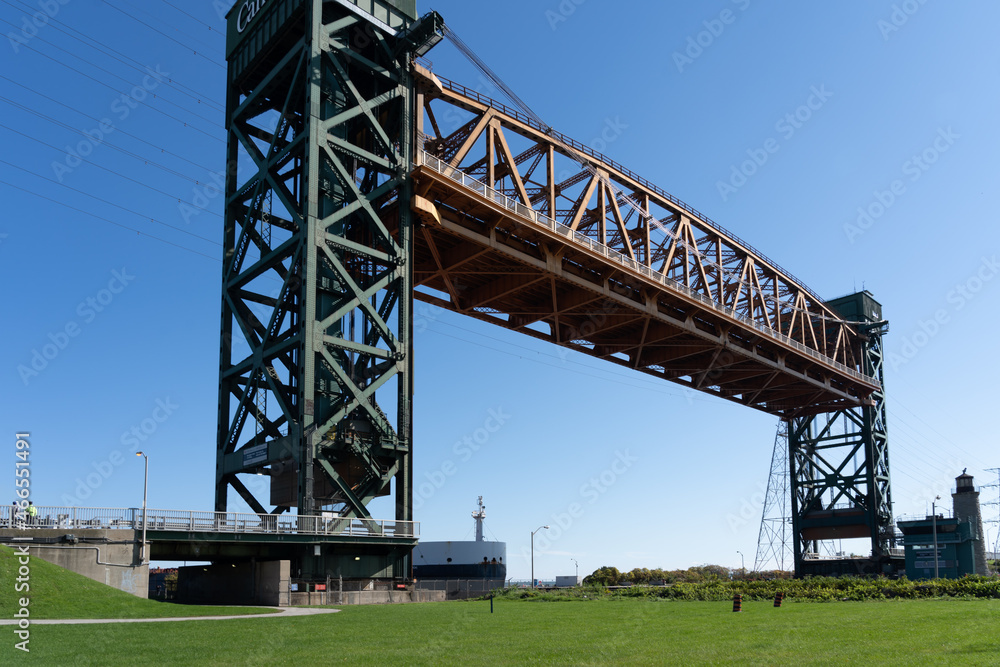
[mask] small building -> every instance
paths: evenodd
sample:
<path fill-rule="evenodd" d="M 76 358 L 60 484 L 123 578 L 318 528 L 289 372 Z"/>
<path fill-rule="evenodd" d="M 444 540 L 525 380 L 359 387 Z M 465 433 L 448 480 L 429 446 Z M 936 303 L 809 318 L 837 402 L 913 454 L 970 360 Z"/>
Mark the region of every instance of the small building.
<path fill-rule="evenodd" d="M 555 582 L 555 587 L 574 587 L 580 585 L 580 579 L 578 575 L 568 575 L 564 576 L 557 576 Z"/>
<path fill-rule="evenodd" d="M 972 574 L 987 574 L 984 539 L 979 504 L 972 477 L 964 472 L 956 480 L 956 490 L 953 495 L 954 517 L 949 517 L 939 514 L 915 520 L 903 520 L 896 523 L 903 534 L 906 575 L 909 579 L 927 579 L 935 577 L 935 566 L 939 578 L 957 578 Z"/>
<path fill-rule="evenodd" d="M 937 552 L 937 569 L 939 578 L 956 578 L 975 573 L 975 547 L 970 524 L 942 514 L 936 517 L 928 516 L 924 519 L 897 522 L 903 534 L 906 574 L 908 579 L 929 579 L 935 577 L 935 556 L 934 545 L 936 532 Z"/>

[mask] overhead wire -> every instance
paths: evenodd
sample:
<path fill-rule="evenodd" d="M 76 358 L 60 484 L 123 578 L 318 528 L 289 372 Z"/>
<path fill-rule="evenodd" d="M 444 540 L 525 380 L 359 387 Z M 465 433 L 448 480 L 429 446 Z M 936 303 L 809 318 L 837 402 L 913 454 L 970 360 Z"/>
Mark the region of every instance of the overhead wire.
<path fill-rule="evenodd" d="M 47 44 L 56 50 L 67 54 L 123 82 L 128 86 L 132 86 L 132 91 L 140 87 L 127 79 L 88 60 L 77 54 L 71 52 L 41 38 L 35 38 L 39 41 Z M 158 95 L 148 88 L 144 87 L 141 89 L 155 99 L 159 99 L 166 103 L 190 114 L 196 117 L 211 123 L 216 121 L 212 119 L 195 112 L 177 103 L 162 95 Z M 150 70 L 146 72 L 147 78 L 151 76 L 155 78 L 159 75 Z M 16 27 L 13 23 L 0 18 L 0 22 Z M 135 97 L 130 96 L 134 101 Z"/>
<path fill-rule="evenodd" d="M 89 119 L 99 124 L 104 122 L 108 119 L 99 119 L 51 97 L 0 74 L 0 78 L 9 82 L 41 97 Z M 206 171 L 211 171 L 210 168 L 148 141 L 136 135 L 115 127 L 114 132 L 119 133 L 137 140 L 163 153 L 165 153 Z"/>
<path fill-rule="evenodd" d="M 80 160 L 121 178 L 137 184 L 143 187 L 173 199 L 179 203 L 183 203 L 189 205 L 198 210 L 207 210 L 192 202 L 188 201 L 173 194 L 159 189 L 141 181 L 126 175 L 88 159 L 79 156 Z M 48 147 L 57 151 L 62 152 L 60 148 L 1 123 L 0 127 L 17 134 L 25 138 Z M 220 214 L 210 211 L 206 211 L 211 215 L 222 218 Z"/>
<path fill-rule="evenodd" d="M 172 3 L 168 0 L 162 0 L 165 4 L 173 8 L 179 12 L 190 18 L 195 21 L 207 27 L 211 31 L 220 32 L 215 27 L 210 24 L 205 22 L 181 8 Z M 223 38 L 226 35 L 222 34 Z"/>
<path fill-rule="evenodd" d="M 946 442 L 957 449 L 962 449 L 961 447 L 952 441 L 946 436 L 942 434 L 911 410 L 904 404 L 897 400 L 893 402 L 914 417 L 918 421 L 933 432 L 945 442 Z M 978 460 L 982 464 L 987 465 L 982 459 Z"/>
<path fill-rule="evenodd" d="M 607 369 L 595 367 L 565 358 L 559 355 L 545 353 L 532 348 L 463 327 L 457 324 L 437 319 L 433 322 L 464 331 L 480 338 L 484 338 L 546 356 L 568 363 L 575 363 L 595 371 L 604 372 L 616 377 L 627 377 L 620 373 L 613 372 L 611 369 L 622 368 L 616 365 L 610 365 Z M 649 378 L 643 374 L 634 377 L 651 388 L 662 389 L 663 385 L 661 380 Z M 583 352 L 574 348 L 559 346 L 570 352 L 575 352 L 583 354 Z M 560 345 L 551 341 L 542 341 L 554 345 Z M 635 375 L 630 373 L 629 378 Z"/>
<path fill-rule="evenodd" d="M 553 364 L 540 360 L 526 357 L 522 354 L 517 353 L 490 347 L 484 345 L 464 338 L 439 331 L 434 331 L 438 335 L 490 349 L 498 353 L 535 363 L 584 376 L 591 377 L 605 382 L 609 382 L 637 389 L 636 385 L 620 380 L 612 379 Z M 652 389 L 653 391 L 678 398 L 677 394 L 667 391 L 663 390 Z M 693 397 L 689 397 L 693 400 L 697 400 L 701 402 L 707 402 L 710 400 Z M 432 331 L 433 329 L 427 328 Z"/>
<path fill-rule="evenodd" d="M 671 391 L 669 387 L 651 380 L 643 382 L 644 386 L 624 381 L 628 379 L 640 379 L 607 370 L 596 368 L 572 359 L 566 359 L 538 350 L 490 336 L 452 323 L 436 320 L 433 324 L 441 324 L 473 334 L 479 339 L 486 338 L 533 353 L 537 356 L 544 356 L 559 360 L 565 364 L 569 363 L 593 371 L 604 373 L 612 377 L 604 377 L 571 369 L 517 353 L 499 349 L 492 346 L 436 330 L 429 324 L 427 330 L 440 335 L 505 354 L 561 370 L 565 370 L 604 381 L 640 389 L 649 390 L 675 397 L 681 397 L 681 395 Z M 701 402 L 713 402 L 711 399 L 691 396 L 684 397 Z"/>
<path fill-rule="evenodd" d="M 191 49 L 194 54 L 225 70 L 225 66 L 219 63 L 217 59 L 211 58 L 201 53 L 168 34 L 134 16 L 117 6 L 112 4 L 106 0 L 100 0 L 106 5 L 114 9 L 130 19 L 148 28 L 187 49 Z"/>
<path fill-rule="evenodd" d="M 215 240 L 197 234 L 179 227 L 174 226 L 150 216 L 145 215 L 121 205 L 95 195 L 73 187 L 63 183 L 59 183 L 26 168 L 22 166 L 0 159 L 0 163 L 4 164 L 51 183 L 111 206 L 127 212 L 195 238 L 208 242 L 221 247 L 223 245 Z"/>
<path fill-rule="evenodd" d="M 147 66 L 130 56 L 97 41 L 85 34 L 62 29 L 59 25 L 69 26 L 50 16 L 48 23 L 53 29 L 131 68 L 141 72 L 148 72 Z M 172 79 L 168 79 L 167 86 L 175 88 L 183 94 L 195 100 L 200 104 L 204 104 L 215 107 L 220 111 L 224 112 L 224 106 L 219 102 Z M 18 5 L 28 10 L 34 10 L 22 0 L 17 0 Z M 0 0 L 13 8 L 18 9 L 10 0 Z M 52 43 L 45 40 L 40 40 L 47 43 Z"/>
<path fill-rule="evenodd" d="M 149 158 L 130 151 L 102 137 L 99 141 L 94 141 L 98 145 L 104 145 L 123 154 L 159 169 L 174 176 L 191 182 L 200 187 L 207 184 Z M 0 101 L 31 114 L 45 121 L 69 130 L 86 138 L 93 139 L 86 131 L 75 128 L 56 119 L 0 95 Z"/>
<path fill-rule="evenodd" d="M 969 462 L 978 463 L 981 469 L 985 469 L 986 462 L 966 448 L 960 446 L 944 438 L 938 443 L 934 442 L 923 433 L 921 429 L 912 425 L 896 411 L 890 409 L 889 414 L 893 419 L 893 427 L 901 427 L 904 431 L 923 452 L 928 459 L 939 459 L 945 456 L 950 456 L 953 460 L 960 459 L 965 462 L 963 467 L 968 466 Z M 898 400 L 894 400 L 893 404 L 905 408 Z M 943 444 L 947 442 L 947 449 Z"/>
<path fill-rule="evenodd" d="M 115 226 L 133 231 L 142 236 L 144 236 L 166 244 L 201 256 L 221 263 L 221 259 L 206 254 L 188 247 L 181 245 L 146 232 L 115 221 L 85 210 L 74 207 L 66 203 L 27 189 L 0 179 L 0 183 L 24 192 L 33 196 L 49 201 L 58 205 L 106 222 Z"/>
<path fill-rule="evenodd" d="M 29 45 L 21 45 L 25 48 L 29 49 L 58 64 L 111 90 L 121 97 L 128 97 L 138 104 L 145 106 L 159 113 L 180 123 L 185 127 L 192 129 L 212 139 L 221 143 L 225 143 L 225 141 L 214 135 L 190 123 L 168 113 L 148 103 L 144 100 L 139 100 L 129 97 L 128 93 L 123 93 L 112 86 L 55 58 L 36 49 Z"/>

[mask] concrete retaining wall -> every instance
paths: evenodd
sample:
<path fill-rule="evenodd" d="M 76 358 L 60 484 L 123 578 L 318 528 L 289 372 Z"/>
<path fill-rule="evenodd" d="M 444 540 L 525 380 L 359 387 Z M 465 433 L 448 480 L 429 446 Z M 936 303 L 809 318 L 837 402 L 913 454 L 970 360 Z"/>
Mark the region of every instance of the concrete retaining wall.
<path fill-rule="evenodd" d="M 290 606 L 358 605 L 369 604 L 388 604 L 442 601 L 446 600 L 445 591 L 332 591 L 328 592 L 290 592 Z"/>
<path fill-rule="evenodd" d="M 96 581 L 143 598 L 148 597 L 148 585 L 149 569 L 148 564 L 139 565 L 140 557 L 136 531 L 122 529 L 110 530 L 74 530 L 71 535 L 79 542 L 74 544 L 68 538 L 69 534 L 56 534 L 50 529 L 23 529 L 19 530 L 0 530 L 0 536 L 6 538 L 3 543 L 9 546 L 19 546 L 28 545 L 30 557 L 40 559 L 77 573 Z M 9 538 L 18 538 L 18 542 L 12 542 Z"/>

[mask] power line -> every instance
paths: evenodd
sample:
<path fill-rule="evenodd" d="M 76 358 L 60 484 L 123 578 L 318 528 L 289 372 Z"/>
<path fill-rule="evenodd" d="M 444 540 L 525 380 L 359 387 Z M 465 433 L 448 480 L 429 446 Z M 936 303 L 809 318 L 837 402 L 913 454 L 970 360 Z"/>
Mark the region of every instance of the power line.
<path fill-rule="evenodd" d="M 145 65 L 137 60 L 106 45 L 101 44 L 92 38 L 82 33 L 75 34 L 57 26 L 62 25 L 70 26 L 50 17 L 48 23 L 56 30 L 79 42 L 140 72 L 146 72 Z M 216 107 L 220 111 L 224 112 L 224 108 L 221 103 L 172 79 L 168 79 L 168 86 L 176 88 L 180 92 L 200 103 L 204 103 Z M 27 9 L 33 11 L 32 8 L 19 0 L 18 4 Z M 1 1 L 15 9 L 19 9 L 8 0 Z M 52 43 L 39 38 L 43 42 Z M 184 92 L 182 88 L 190 92 Z"/>
<path fill-rule="evenodd" d="M 167 0 L 163 0 L 164 3 L 185 15 L 197 22 L 207 27 L 211 31 L 220 32 L 213 26 L 205 22 L 177 6 Z"/>
<path fill-rule="evenodd" d="M 219 258 L 208 255 L 187 247 L 147 233 L 132 227 L 75 207 L 69 205 L 41 194 L 10 183 L 6 181 L 0 180 L 0 183 L 27 193 L 32 195 L 97 219 L 102 220 L 115 226 L 134 231 L 139 234 L 166 244 L 207 258 L 217 262 L 222 262 Z"/>
<path fill-rule="evenodd" d="M 894 403 L 908 412 L 918 421 L 933 432 L 943 440 L 952 446 L 955 450 L 967 455 L 975 459 L 979 458 L 968 453 L 968 452 L 935 429 L 922 419 L 919 416 L 896 399 Z M 978 463 L 984 463 L 980 458 Z"/>
<path fill-rule="evenodd" d="M 503 344 L 522 349 L 535 354 L 545 356 L 568 363 L 574 363 L 583 367 L 593 370 L 607 373 L 612 376 L 623 377 L 621 374 L 611 372 L 610 369 L 597 368 L 572 360 L 567 359 L 522 345 L 508 341 L 460 326 L 453 323 L 439 320 L 435 320 L 435 323 L 440 324 L 464 331 L 480 338 L 486 338 L 497 342 Z M 663 388 L 662 384 L 651 381 L 644 381 L 650 388 L 659 389 Z M 496 349 L 489 346 L 482 345 L 489 349 Z M 572 348 L 563 348 L 569 350 Z"/>
<path fill-rule="evenodd" d="M 103 138 L 94 143 L 98 145 L 105 145 L 128 156 L 158 168 L 177 177 L 190 181 L 197 185 L 205 185 L 205 184 L 181 172 L 176 171 L 151 159 L 127 150 Z M 5 97 L 0 96 L 0 100 L 10 105 L 32 114 L 48 122 L 65 128 L 86 138 L 94 139 L 86 131 L 80 130 L 51 117 L 31 109 Z"/>
<path fill-rule="evenodd" d="M 129 80 L 102 67 L 93 63 L 79 55 L 71 52 L 41 38 L 36 36 L 37 40 L 49 45 L 53 48 L 77 59 L 115 78 L 120 80 L 134 89 L 139 87 Z M 208 122 L 213 123 L 213 119 L 204 116 L 176 103 L 162 95 L 157 95 L 148 88 L 141 88 L 154 98 L 157 98 L 192 115 Z M 162 75 L 152 73 L 152 70 L 146 70 L 146 75 L 154 78 L 158 78 Z M 0 21 L 16 28 L 16 25 L 0 18 Z"/>
<path fill-rule="evenodd" d="M 180 41 L 149 24 L 133 16 L 124 10 L 112 4 L 106 0 L 102 0 L 103 3 L 121 13 L 125 16 L 134 21 L 141 24 L 187 49 L 191 49 L 194 55 L 198 56 L 223 69 L 227 68 L 218 62 L 218 60 L 208 57 Z"/>
<path fill-rule="evenodd" d="M 91 120 L 100 124 L 106 120 L 96 118 L 60 101 L 48 96 L 0 74 L 0 78 L 9 82 L 52 102 L 81 115 Z M 115 132 L 131 137 L 156 149 L 162 152 L 177 158 L 206 171 L 211 171 L 209 167 L 190 160 L 180 155 L 150 142 L 138 136 L 116 127 Z"/>
<path fill-rule="evenodd" d="M 574 360 L 563 360 L 553 355 L 496 339 L 500 342 L 534 352 L 536 356 L 546 356 L 591 370 L 608 373 L 614 377 L 610 378 L 580 371 L 550 363 L 514 352 L 504 350 L 472 340 L 453 335 L 428 327 L 427 331 L 443 336 L 464 342 L 530 362 L 539 364 L 593 378 L 606 382 L 611 382 L 636 389 L 652 391 L 674 397 L 681 397 L 681 395 L 667 390 L 667 386 L 641 386 L 627 382 L 625 376 L 589 366 Z M 493 338 L 486 335 L 466 329 L 457 325 L 444 322 L 436 322 L 442 324 L 474 333 L 478 337 Z M 702 402 L 715 402 L 710 399 L 687 396 L 687 399 Z"/>
<path fill-rule="evenodd" d="M 90 160 L 80 157 L 80 160 L 119 177 L 137 184 L 148 189 L 176 200 L 177 202 L 187 204 L 199 210 L 205 210 L 210 214 L 221 218 L 221 215 L 198 206 L 191 202 L 180 198 L 175 195 L 159 189 Z M 4 128 L 30 140 L 61 152 L 61 149 L 15 129 L 0 123 L 0 127 Z"/>
<path fill-rule="evenodd" d="M 63 62 L 28 45 L 21 45 L 62 66 L 103 86 L 110 89 L 118 95 L 124 97 L 128 97 L 127 93 L 123 93 L 119 91 L 112 86 Z M 185 127 L 188 127 L 224 145 L 225 141 L 214 135 L 199 128 L 198 127 L 149 104 L 143 100 L 142 101 L 129 97 L 135 102 L 151 109 L 180 123 Z"/>
<path fill-rule="evenodd" d="M 169 224 L 110 201 L 62 183 L 58 183 L 41 175 L 15 164 L 0 159 L 0 163 L 8 165 L 38 178 L 83 195 L 135 215 L 201 240 L 208 242 L 221 247 L 222 244 L 212 239 L 208 238 Z M 32 190 L 28 192 L 35 194 Z"/>

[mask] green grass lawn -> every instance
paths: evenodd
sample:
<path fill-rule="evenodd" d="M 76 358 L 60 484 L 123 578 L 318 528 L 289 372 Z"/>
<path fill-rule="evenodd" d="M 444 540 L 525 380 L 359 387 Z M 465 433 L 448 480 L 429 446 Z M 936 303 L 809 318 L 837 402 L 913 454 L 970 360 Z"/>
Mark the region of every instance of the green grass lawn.
<path fill-rule="evenodd" d="M 141 598 L 105 585 L 37 558 L 31 558 L 28 593 L 15 591 L 18 567 L 17 558 L 12 548 L 0 546 L 0 616 L 9 620 L 18 608 L 18 600 L 27 595 L 30 601 L 29 610 L 33 620 L 49 619 L 144 618 L 255 614 L 273 611 L 259 608 L 191 606 L 160 602 Z M 5 629 L 0 625 L 0 637 Z"/>
<path fill-rule="evenodd" d="M 251 618 L 226 621 L 194 621 L 177 623 L 31 627 L 30 661 L 48 665 L 265 665 L 342 663 L 356 665 L 636 664 L 889 665 L 997 665 L 1000 661 L 1000 600 L 905 600 L 880 602 L 794 603 L 775 610 L 768 602 L 745 602 L 743 614 L 731 613 L 731 603 L 665 601 L 636 599 L 569 602 L 498 601 L 491 616 L 488 601 L 346 607 L 339 614 L 294 618 Z M 7 636 L 0 648 L 0 664 L 15 664 L 12 636 Z"/>
<path fill-rule="evenodd" d="M 817 603 L 787 602 L 781 610 L 764 601 L 744 602 L 744 613 L 731 613 L 731 602 L 695 602 L 653 598 L 601 598 L 558 601 L 497 599 L 493 615 L 488 601 L 343 607 L 341 613 L 311 617 L 202 620 L 162 623 L 84 625 L 31 625 L 30 655 L 15 649 L 14 626 L 0 626 L 0 664 L 58 665 L 309 665 L 335 662 L 354 665 L 661 664 L 999 665 L 1000 657 L 1000 599 L 936 599 Z M 259 609 L 175 605 L 140 599 L 34 558 L 31 563 L 31 618 L 142 618 L 254 613 Z M 12 549 L 0 547 L 0 614 L 11 619 L 20 594 L 15 592 L 16 562 Z"/>

